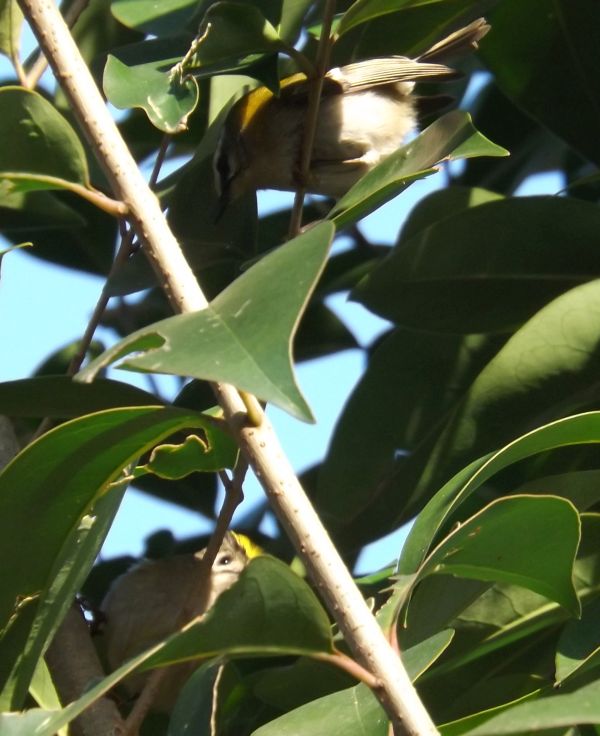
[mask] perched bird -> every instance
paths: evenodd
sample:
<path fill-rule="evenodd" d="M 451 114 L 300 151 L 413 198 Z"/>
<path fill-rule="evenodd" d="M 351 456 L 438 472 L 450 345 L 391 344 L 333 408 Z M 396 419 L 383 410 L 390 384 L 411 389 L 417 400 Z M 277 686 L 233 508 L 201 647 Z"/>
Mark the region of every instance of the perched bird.
<path fill-rule="evenodd" d="M 110 670 L 114 670 L 126 661 L 178 630 L 183 625 L 210 608 L 221 593 L 235 583 L 242 571 L 251 559 L 263 551 L 244 535 L 228 531 L 213 564 L 206 604 L 199 599 L 197 590 L 200 583 L 201 561 L 205 551 L 152 561 L 144 561 L 116 579 L 101 604 L 101 610 L 105 619 L 102 647 Z M 167 711 L 171 709 L 181 688 L 198 663 L 190 662 L 171 666 L 162 683 L 154 703 L 154 710 Z M 139 673 L 130 676 L 123 681 L 123 689 L 131 696 L 139 694 L 149 673 Z"/>
<path fill-rule="evenodd" d="M 416 83 L 456 78 L 457 72 L 439 61 L 455 55 L 476 49 L 479 41 L 490 29 L 484 18 L 480 18 L 446 37 L 416 59 L 400 56 L 375 58 L 332 69 L 325 75 L 308 178 L 304 184 L 309 192 L 340 197 L 365 173 L 400 146 L 417 124 L 418 100 L 413 93 Z M 266 188 L 292 190 L 299 185 L 298 177 L 310 82 L 303 73 L 282 79 L 280 94 L 276 96 L 264 86 L 250 91 L 235 103 L 226 117 L 213 159 L 216 187 L 222 209 L 231 200 L 247 191 Z"/>

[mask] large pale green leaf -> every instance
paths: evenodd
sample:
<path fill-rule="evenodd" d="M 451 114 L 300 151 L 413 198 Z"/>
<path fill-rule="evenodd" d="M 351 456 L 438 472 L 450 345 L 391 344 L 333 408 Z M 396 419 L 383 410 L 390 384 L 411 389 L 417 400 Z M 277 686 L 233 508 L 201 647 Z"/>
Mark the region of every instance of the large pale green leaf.
<path fill-rule="evenodd" d="M 566 141 L 577 151 L 599 164 L 600 160 L 600 143 L 596 132 L 600 123 L 600 92 L 597 81 L 600 75 L 600 60 L 597 51 L 600 41 L 600 6 L 593 0 L 503 0 L 491 17 L 492 29 L 482 46 L 482 56 L 494 75 L 500 89 L 529 114 Z"/>
<path fill-rule="evenodd" d="M 403 548 L 399 563 L 399 571 L 403 574 L 410 574 L 418 570 L 440 528 L 452 515 L 464 500 L 487 480 L 504 468 L 525 458 L 559 447 L 576 444 L 596 443 L 600 442 L 600 412 L 591 412 L 562 419 L 536 429 L 520 437 L 497 452 L 475 461 L 458 473 L 439 490 L 418 516 Z"/>
<path fill-rule="evenodd" d="M 125 409 L 114 409 L 70 421 L 49 432 L 23 450 L 0 474 L 0 553 L 5 563 L 0 601 L 0 625 L 3 629 L 8 626 L 0 643 L 0 659 L 3 684 L 29 641 L 36 616 L 43 616 L 47 606 L 63 606 L 67 597 L 62 586 L 66 575 L 66 589 L 86 575 L 86 567 L 73 565 L 78 559 L 78 536 L 91 528 L 93 545 L 100 544 L 104 531 L 95 535 L 93 509 L 110 482 L 116 479 L 124 466 L 165 437 L 182 428 L 204 425 L 201 415 L 176 409 L 145 407 Z M 25 693 L 29 682 L 20 679 L 9 688 L 17 700 Z M 27 529 L 28 543 L 25 551 L 16 536 Z M 51 616 L 47 619 L 49 628 L 56 623 Z M 102 528 L 104 520 L 95 527 Z"/>
<path fill-rule="evenodd" d="M 377 207 L 397 195 L 415 181 L 437 172 L 437 164 L 446 161 L 477 156 L 502 156 L 509 155 L 507 151 L 488 140 L 474 128 L 469 114 L 461 111 L 453 111 L 438 119 L 415 139 L 391 155 L 360 179 L 336 204 L 328 215 L 335 223 L 338 228 L 344 227 L 374 211 Z"/>
<path fill-rule="evenodd" d="M 511 329 L 528 319 L 545 304 L 563 292 L 600 275 L 600 250 L 597 246 L 600 218 L 597 206 L 584 201 L 552 197 L 534 197 L 497 200 L 456 212 L 453 208 L 453 188 L 432 196 L 440 207 L 446 206 L 446 216 L 410 237 L 403 236 L 398 244 L 354 291 L 353 297 L 378 315 L 409 328 L 469 333 Z"/>
<path fill-rule="evenodd" d="M 0 118 L 0 137 L 5 143 L 0 149 L 0 180 L 9 180 L 15 188 L 28 190 L 37 189 L 75 188 L 88 185 L 89 178 L 86 155 L 79 139 L 65 118 L 41 94 L 19 87 L 5 87 L 0 90 L 0 104 L 2 111 Z"/>
<path fill-rule="evenodd" d="M 489 719 L 481 725 L 468 732 L 469 736 L 501 736 L 505 734 L 530 734 L 552 728 L 574 726 L 580 724 L 600 724 L 600 681 L 595 681 L 573 692 L 565 694 L 556 694 L 516 705 Z"/>
<path fill-rule="evenodd" d="M 184 53 L 186 44 L 182 41 L 174 44 L 172 40 L 167 41 L 157 40 L 128 46 L 109 56 L 104 70 L 103 87 L 106 95 L 112 104 L 121 109 L 137 107 L 143 109 L 154 126 L 167 133 L 179 132 L 186 127 L 188 117 L 198 103 L 199 94 L 197 82 L 191 77 L 180 79 L 170 77 L 170 70 L 180 59 L 177 52 Z"/>
<path fill-rule="evenodd" d="M 551 496 L 520 496 L 498 499 L 456 528 L 438 545 L 425 562 L 418 577 L 434 573 L 446 573 L 479 580 L 510 583 L 520 585 L 559 603 L 575 616 L 580 614 L 580 605 L 572 580 L 573 566 L 580 538 L 579 516 L 573 505 L 565 499 Z"/>
<path fill-rule="evenodd" d="M 169 318 L 136 332 L 106 352 L 79 374 L 81 380 L 89 380 L 103 367 L 134 351 L 145 351 L 140 355 L 126 360 L 121 366 L 127 369 L 168 373 L 230 383 L 284 409 L 299 418 L 310 421 L 313 417 L 296 384 L 291 363 L 291 342 L 301 314 L 322 270 L 333 234 L 333 225 L 324 221 L 262 259 L 213 300 L 207 308 L 198 312 Z"/>

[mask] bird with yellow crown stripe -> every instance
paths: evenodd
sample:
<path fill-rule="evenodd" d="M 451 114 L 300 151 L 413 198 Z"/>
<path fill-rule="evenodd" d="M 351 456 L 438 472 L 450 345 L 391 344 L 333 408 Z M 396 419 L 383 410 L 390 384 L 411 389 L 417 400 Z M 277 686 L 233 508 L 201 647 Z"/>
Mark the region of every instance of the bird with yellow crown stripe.
<path fill-rule="evenodd" d="M 226 533 L 212 567 L 209 590 L 205 606 L 192 593 L 198 585 L 205 548 L 194 554 L 185 554 L 157 560 L 141 562 L 115 580 L 101 604 L 101 609 L 104 619 L 102 648 L 111 671 L 138 654 L 177 631 L 181 626 L 210 608 L 222 592 L 232 586 L 251 559 L 264 552 L 246 536 L 232 531 Z M 170 666 L 153 701 L 153 710 L 170 711 L 180 691 L 191 673 L 197 666 L 197 661 Z M 131 697 L 140 693 L 149 673 L 137 673 L 125 679 L 121 688 Z"/>
<path fill-rule="evenodd" d="M 250 190 L 267 189 L 293 190 L 301 183 L 310 192 L 340 197 L 365 173 L 400 147 L 417 123 L 419 100 L 413 93 L 416 82 L 444 81 L 458 76 L 456 71 L 440 62 L 455 55 L 476 49 L 479 41 L 490 29 L 484 18 L 480 18 L 444 38 L 416 59 L 400 56 L 374 58 L 332 69 L 324 77 L 314 143 L 307 182 L 299 182 L 298 177 L 310 82 L 303 73 L 283 79 L 278 97 L 263 86 L 252 90 L 237 101 L 227 115 L 213 159 L 216 186 L 221 210 L 233 199 Z"/>

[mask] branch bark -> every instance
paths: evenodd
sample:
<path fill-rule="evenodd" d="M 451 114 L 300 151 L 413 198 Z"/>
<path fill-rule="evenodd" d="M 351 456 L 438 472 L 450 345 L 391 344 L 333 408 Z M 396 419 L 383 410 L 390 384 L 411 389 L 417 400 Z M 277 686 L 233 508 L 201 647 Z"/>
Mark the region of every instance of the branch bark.
<path fill-rule="evenodd" d="M 379 685 L 376 690 L 398 734 L 432 735 L 438 732 L 417 695 L 399 657 L 395 654 L 366 604 L 299 482 L 268 420 L 256 403 L 260 418 L 260 426 L 248 426 L 245 405 L 236 390 L 229 385 L 213 384 L 215 393 L 241 449 L 262 485 L 272 505 L 357 659 L 374 675 Z M 145 250 L 174 309 L 178 312 L 190 312 L 205 308 L 207 302 L 160 209 L 158 201 L 149 189 L 107 109 L 90 73 L 57 9 L 52 0 L 18 0 L 91 146 L 108 177 L 116 196 L 128 205 L 133 224 L 145 246 Z"/>

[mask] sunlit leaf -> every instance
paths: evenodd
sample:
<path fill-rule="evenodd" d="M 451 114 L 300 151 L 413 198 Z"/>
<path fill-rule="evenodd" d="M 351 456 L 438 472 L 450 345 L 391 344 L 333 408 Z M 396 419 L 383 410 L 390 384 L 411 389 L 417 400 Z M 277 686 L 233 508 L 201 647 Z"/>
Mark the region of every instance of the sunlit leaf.
<path fill-rule="evenodd" d="M 437 164 L 446 161 L 477 156 L 507 156 L 508 152 L 487 139 L 475 129 L 468 114 L 460 111 L 453 111 L 438 119 L 415 139 L 392 154 L 364 176 L 338 201 L 328 216 L 339 229 L 365 216 L 382 204 L 395 196 L 415 181 L 437 172 Z"/>
<path fill-rule="evenodd" d="M 199 95 L 197 82 L 194 78 L 170 79 L 170 69 L 181 59 L 177 54 L 177 45 L 158 40 L 133 45 L 116 52 L 108 57 L 104 72 L 103 85 L 107 97 L 117 108 L 124 109 L 138 107 L 144 110 L 155 127 L 167 133 L 176 133 L 186 127 L 188 117 L 197 105 Z M 182 42 L 180 46 L 182 54 L 185 46 Z"/>
<path fill-rule="evenodd" d="M 321 223 L 268 255 L 243 274 L 204 310 L 167 319 L 136 332 L 106 352 L 79 374 L 80 380 L 88 380 L 106 365 L 134 351 L 146 351 L 120 365 L 126 369 L 168 373 L 230 383 L 284 409 L 299 418 L 310 421 L 312 416 L 295 382 L 290 359 L 290 343 L 296 330 L 299 318 L 321 272 L 333 233 L 333 226 L 329 223 Z"/>
<path fill-rule="evenodd" d="M 458 473 L 439 490 L 418 516 L 403 548 L 399 563 L 399 571 L 404 574 L 410 574 L 418 569 L 439 529 L 465 499 L 487 480 L 502 469 L 527 457 L 559 447 L 575 444 L 600 442 L 600 412 L 590 412 L 555 421 L 525 434 L 497 452 L 476 460 Z"/>
<path fill-rule="evenodd" d="M 483 724 L 468 732 L 470 736 L 501 736 L 505 734 L 528 734 L 552 728 L 574 726 L 580 724 L 597 724 L 600 720 L 600 681 L 595 681 L 573 692 L 566 694 L 557 693 L 547 697 L 542 697 L 530 702 L 520 703 L 489 719 Z"/>
<path fill-rule="evenodd" d="M 513 583 L 527 588 L 559 603 L 576 616 L 580 614 L 580 605 L 572 581 L 573 565 L 580 538 L 579 516 L 571 503 L 558 497 L 546 496 L 513 496 L 494 501 L 450 533 L 429 556 L 420 572 L 420 576 L 435 573 L 447 573 L 480 580 Z"/>

